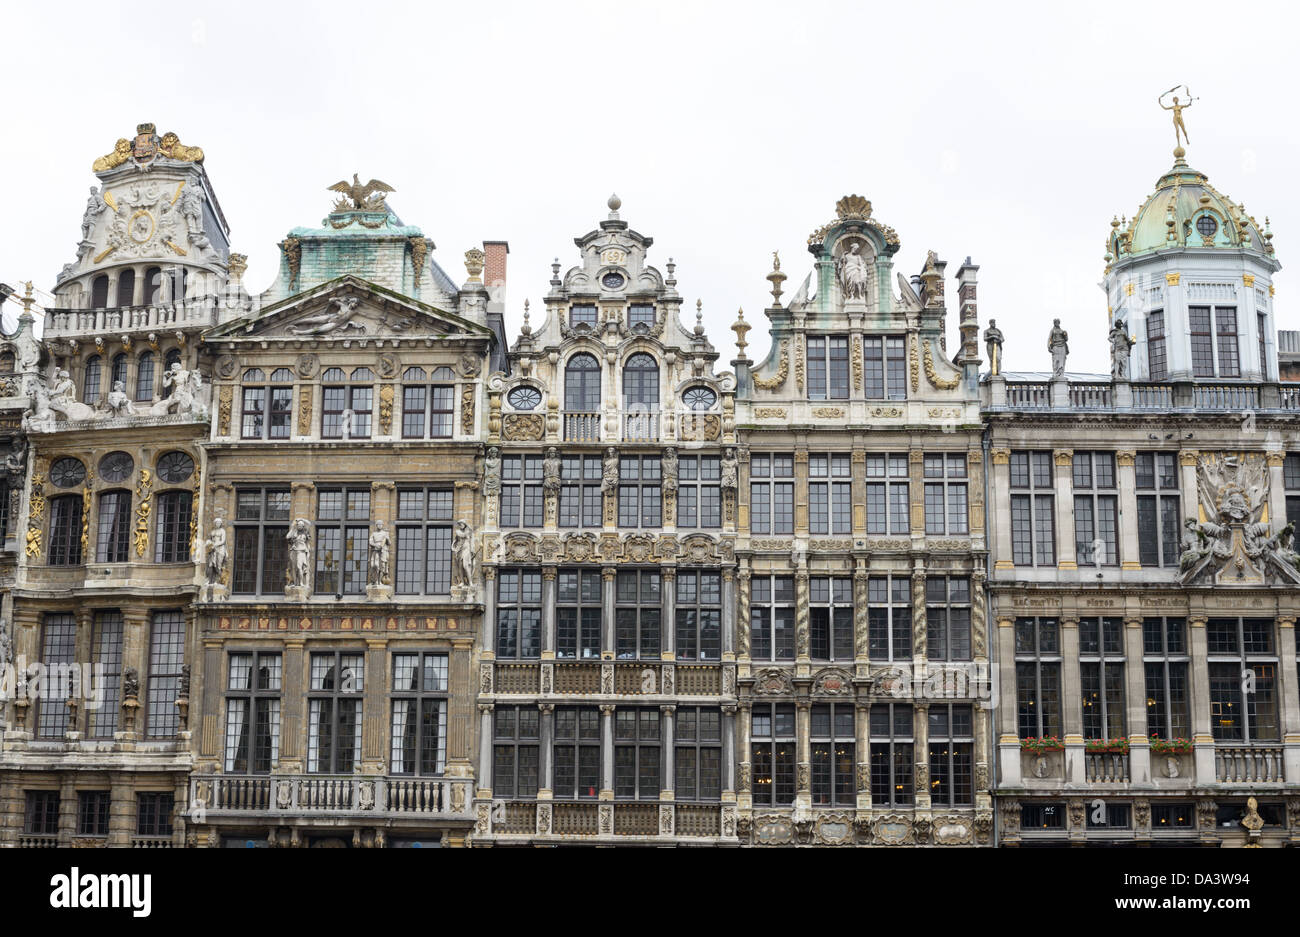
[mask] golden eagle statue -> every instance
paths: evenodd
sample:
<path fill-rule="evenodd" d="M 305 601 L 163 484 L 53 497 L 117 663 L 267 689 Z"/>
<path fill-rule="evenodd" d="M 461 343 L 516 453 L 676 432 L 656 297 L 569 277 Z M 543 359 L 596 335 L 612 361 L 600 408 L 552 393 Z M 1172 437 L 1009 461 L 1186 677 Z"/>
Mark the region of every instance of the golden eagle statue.
<path fill-rule="evenodd" d="M 357 210 L 362 211 L 379 211 L 386 210 L 386 193 L 396 191 L 391 186 L 377 179 L 372 179 L 364 185 L 360 183 L 358 175 L 354 173 L 352 182 L 340 181 L 330 186 L 328 190 L 343 193 L 343 197 L 335 203 L 335 211 Z"/>

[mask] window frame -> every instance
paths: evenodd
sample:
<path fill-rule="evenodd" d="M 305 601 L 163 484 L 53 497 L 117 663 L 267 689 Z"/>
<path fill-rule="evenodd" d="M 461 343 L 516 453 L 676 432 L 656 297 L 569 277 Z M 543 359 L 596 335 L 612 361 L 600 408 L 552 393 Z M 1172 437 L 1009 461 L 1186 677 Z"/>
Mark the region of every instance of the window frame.
<path fill-rule="evenodd" d="M 239 776 L 269 775 L 278 766 L 282 719 L 283 657 L 281 650 L 231 649 L 226 656 L 226 678 L 223 696 L 225 721 L 224 727 L 223 774 Z M 235 687 L 236 658 L 248 660 L 247 687 Z M 232 703 L 246 703 L 240 723 L 235 723 Z M 241 727 L 243 732 L 234 738 L 234 747 L 232 751 L 232 728 Z M 264 666 L 267 672 L 266 686 L 260 685 Z M 245 751 L 242 768 L 238 767 L 240 749 Z"/>

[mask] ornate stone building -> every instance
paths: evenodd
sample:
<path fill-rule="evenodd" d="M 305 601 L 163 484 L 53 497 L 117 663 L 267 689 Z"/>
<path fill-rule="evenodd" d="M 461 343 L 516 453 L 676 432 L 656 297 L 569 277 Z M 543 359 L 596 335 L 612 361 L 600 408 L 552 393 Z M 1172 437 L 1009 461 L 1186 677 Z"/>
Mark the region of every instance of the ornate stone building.
<path fill-rule="evenodd" d="M 1300 712 L 1295 635 L 1298 572 L 1291 527 L 1300 514 L 1299 388 L 1279 382 L 1272 279 L 1278 268 L 1269 231 L 1187 164 L 1182 147 L 1134 218 L 1112 221 L 1105 258 L 1112 366 L 1108 375 L 1067 372 L 1068 335 L 1058 321 L 1049 336 L 1053 373 L 994 372 L 982 383 L 991 467 L 992 567 L 989 596 L 1000 675 L 997 790 L 1002 844 L 1279 845 L 1300 837 Z M 989 346 L 1000 358 L 1002 338 L 994 329 Z"/>
<path fill-rule="evenodd" d="M 783 271 L 773 256 L 770 352 L 759 364 L 745 357 L 747 322 L 736 321 L 739 461 L 737 659 L 740 709 L 738 799 L 740 839 L 752 844 L 986 844 L 990 841 L 988 658 L 982 586 L 986 553 L 976 317 L 976 270 L 968 260 L 959 271 L 961 348 L 952 358 L 944 352 L 944 264 L 931 252 L 920 275 L 894 283 L 893 258 L 901 247 L 896 231 L 874 218 L 869 201 L 853 194 L 838 201 L 835 218 L 808 237 L 815 267 L 789 302 L 782 304 Z"/>
<path fill-rule="evenodd" d="M 101 184 L 91 188 L 75 257 L 56 278 L 54 305 L 46 309 L 41 348 L 20 349 L 18 373 L 29 401 L 26 489 L 9 523 L 24 534 L 12 592 L 12 653 L 17 664 L 40 664 L 17 680 L 0 755 L 0 844 L 154 846 L 179 842 L 190 767 L 187 652 L 194 634 L 195 564 L 192 558 L 204 465 L 201 443 L 208 433 L 208 389 L 199 353 L 202 330 L 218 322 L 218 297 L 228 261 L 227 228 L 198 150 L 144 123 L 92 167 Z M 17 338 L 29 341 L 32 319 L 25 311 Z"/>
<path fill-rule="evenodd" d="M 468 251 L 469 280 L 458 289 L 432 257 L 433 245 L 419 228 L 403 225 L 385 201 L 386 185 L 336 185 L 344 194 L 318 228 L 296 228 L 282 241 L 279 278 L 260 298 L 244 295 L 233 277 L 229 297 L 237 309 L 206 334 L 204 348 L 213 360 L 216 404 L 207 453 L 204 585 L 196 606 L 195 697 L 203 715 L 195 736 L 191 798 L 199 843 L 334 846 L 463 845 L 471 820 L 475 734 L 471 674 L 483 603 L 477 568 L 483 380 L 498 339 L 488 322 L 488 290 L 479 276 L 490 253 Z M 504 242 L 495 243 L 491 257 L 504 277 Z"/>
<path fill-rule="evenodd" d="M 489 377 L 484 534 L 485 625 L 479 677 L 480 756 L 474 840 L 479 844 L 540 843 L 679 844 L 735 843 L 735 541 L 736 537 L 735 377 L 712 370 L 718 356 L 699 322 L 684 328 L 672 259 L 662 272 L 647 261 L 652 240 L 629 228 L 612 196 L 609 215 L 596 229 L 576 239 L 580 262 L 563 273 L 555 262 L 542 325 L 534 330 L 527 311 L 506 370 Z"/>

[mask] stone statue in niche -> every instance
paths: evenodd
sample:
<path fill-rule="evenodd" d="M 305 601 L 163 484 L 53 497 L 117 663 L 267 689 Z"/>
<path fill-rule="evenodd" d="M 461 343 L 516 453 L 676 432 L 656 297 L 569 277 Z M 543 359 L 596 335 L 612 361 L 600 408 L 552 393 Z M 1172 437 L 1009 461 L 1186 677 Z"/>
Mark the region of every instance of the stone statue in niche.
<path fill-rule="evenodd" d="M 735 490 L 738 486 L 738 471 L 736 455 L 734 447 L 728 447 L 725 451 L 721 461 L 720 474 L 720 487 L 724 490 Z"/>
<path fill-rule="evenodd" d="M 367 574 L 368 586 L 385 585 L 390 583 L 390 535 L 385 528 L 383 520 L 377 520 L 374 531 L 370 535 L 368 543 L 368 553 Z"/>
<path fill-rule="evenodd" d="M 678 485 L 678 457 L 675 447 L 667 447 L 664 452 L 661 465 L 662 488 L 666 491 L 676 492 Z"/>
<path fill-rule="evenodd" d="M 208 584 L 215 585 L 221 582 L 228 555 L 226 546 L 227 538 L 223 517 L 219 515 L 213 520 L 213 527 L 210 535 L 205 542 L 205 571 Z"/>
<path fill-rule="evenodd" d="M 613 447 L 607 447 L 603 461 L 602 492 L 616 492 L 619 484 L 619 457 L 617 449 Z"/>
<path fill-rule="evenodd" d="M 453 585 L 465 589 L 473 589 L 475 559 L 477 550 L 473 530 L 465 520 L 458 520 L 454 528 L 452 539 L 452 548 L 453 560 L 452 575 Z"/>
<path fill-rule="evenodd" d="M 303 589 L 307 588 L 310 568 L 310 545 L 311 523 L 307 518 L 297 518 L 292 524 L 286 537 L 288 547 L 287 586 Z"/>
<path fill-rule="evenodd" d="M 490 495 L 499 493 L 501 484 L 501 460 L 500 449 L 494 446 L 488 449 L 484 462 L 484 493 Z"/>
<path fill-rule="evenodd" d="M 1048 349 L 1051 356 L 1052 368 L 1052 375 L 1054 379 L 1064 378 L 1066 359 L 1069 351 L 1068 346 L 1068 334 L 1060 325 L 1060 319 L 1056 317 L 1053 321 L 1053 326 L 1049 334 Z"/>
<path fill-rule="evenodd" d="M 835 261 L 837 280 L 840 286 L 843 297 L 846 301 L 854 300 L 865 301 L 870 278 L 870 269 L 866 259 L 860 253 L 860 242 L 852 241 Z"/>
<path fill-rule="evenodd" d="M 558 493 L 561 487 L 561 461 L 556 447 L 549 447 L 546 452 L 543 464 L 543 489 L 548 492 Z"/>
<path fill-rule="evenodd" d="M 1109 339 L 1111 348 L 1112 378 L 1117 381 L 1127 381 L 1129 377 L 1130 348 L 1134 343 L 1129 337 L 1124 321 L 1117 318 L 1109 333 Z"/>

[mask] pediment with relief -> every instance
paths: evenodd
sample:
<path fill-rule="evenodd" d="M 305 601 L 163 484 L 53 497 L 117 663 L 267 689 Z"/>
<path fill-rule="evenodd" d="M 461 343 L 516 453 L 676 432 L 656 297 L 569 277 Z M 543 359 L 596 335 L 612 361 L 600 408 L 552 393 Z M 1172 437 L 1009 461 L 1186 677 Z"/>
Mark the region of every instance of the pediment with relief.
<path fill-rule="evenodd" d="M 208 339 L 249 337 L 303 340 L 487 337 L 491 333 L 484 327 L 416 300 L 400 296 L 353 277 L 346 278 L 277 303 L 256 314 L 219 327 L 208 335 Z"/>

